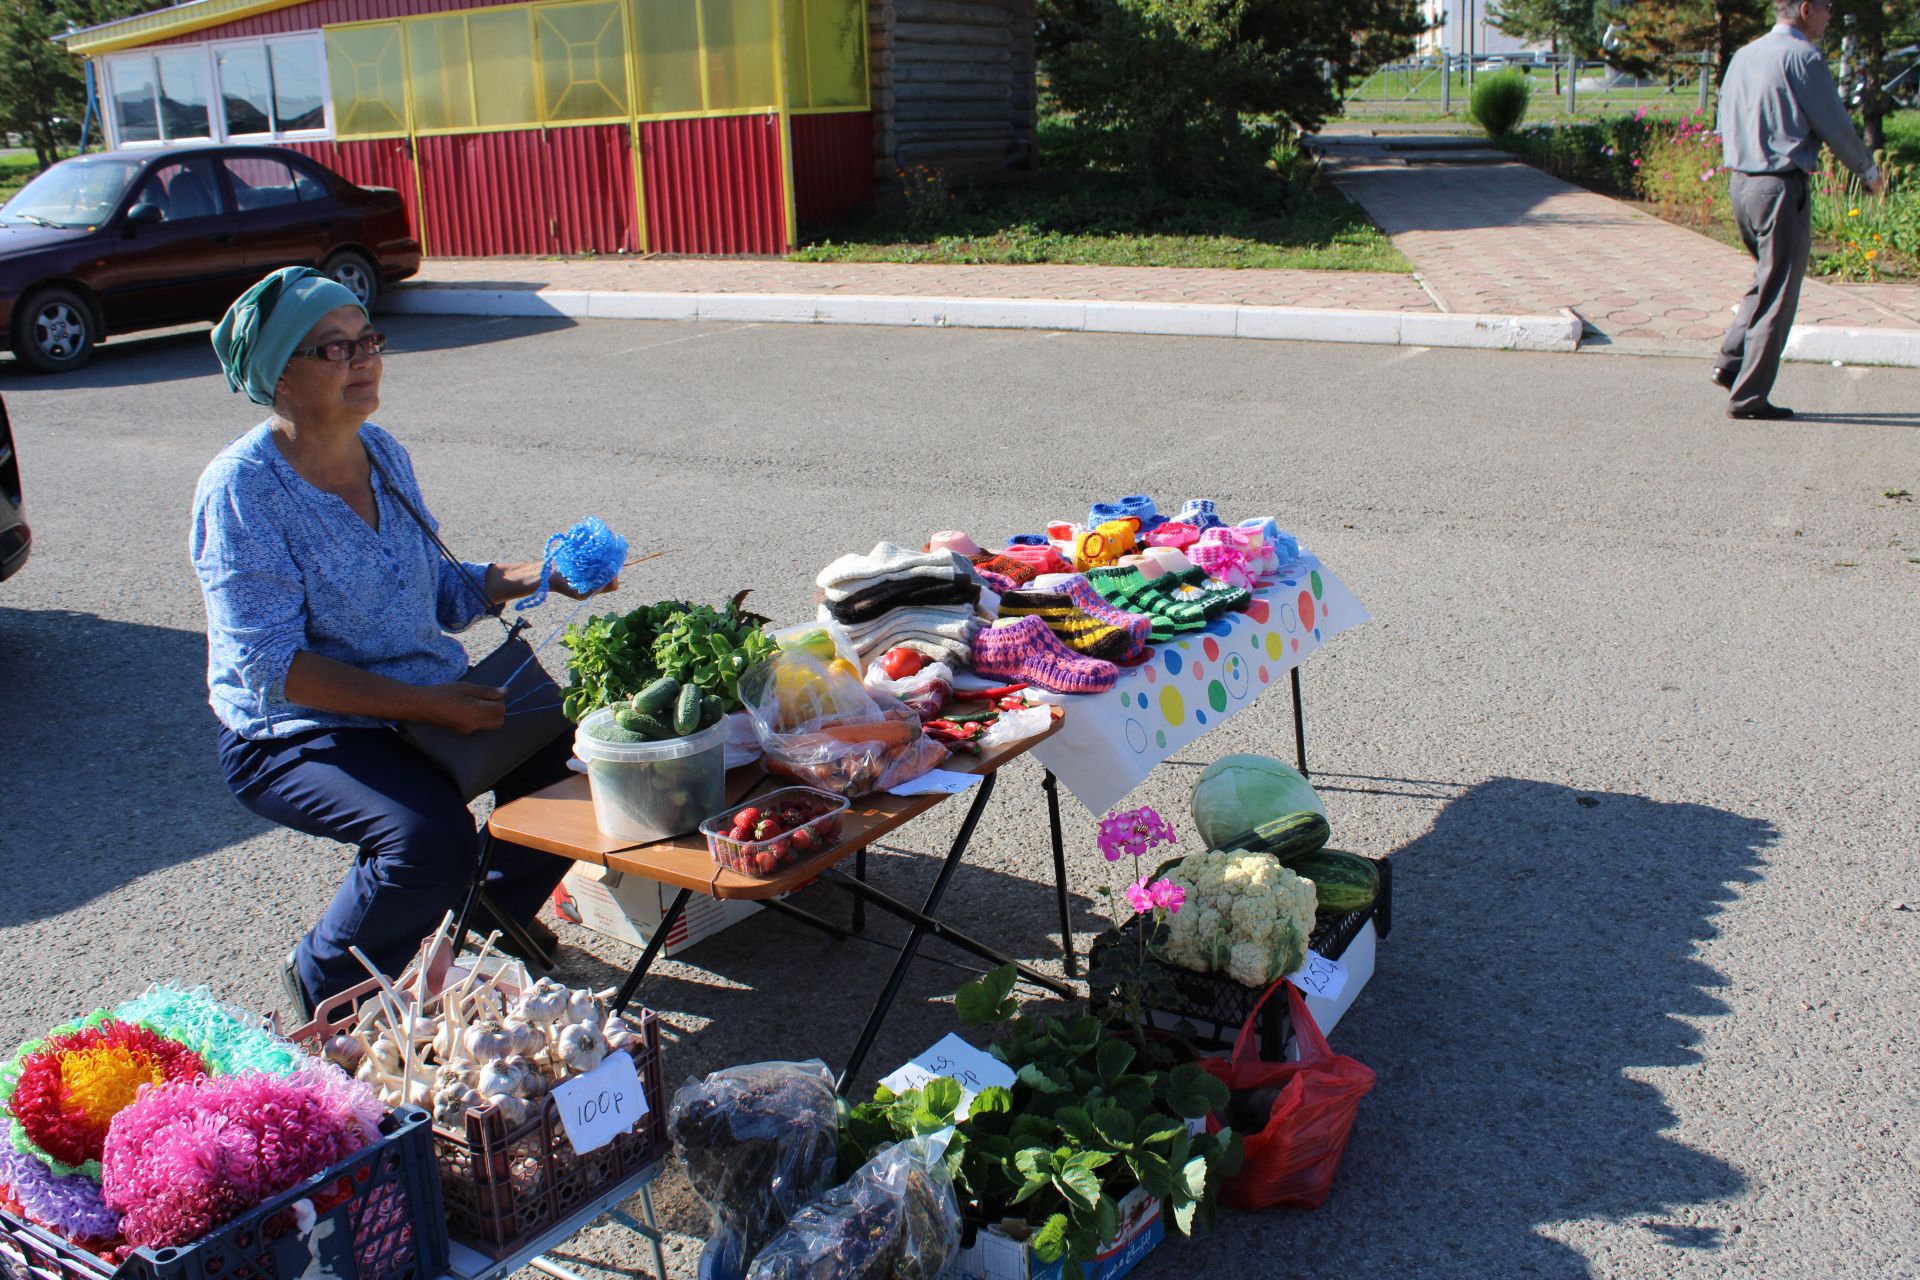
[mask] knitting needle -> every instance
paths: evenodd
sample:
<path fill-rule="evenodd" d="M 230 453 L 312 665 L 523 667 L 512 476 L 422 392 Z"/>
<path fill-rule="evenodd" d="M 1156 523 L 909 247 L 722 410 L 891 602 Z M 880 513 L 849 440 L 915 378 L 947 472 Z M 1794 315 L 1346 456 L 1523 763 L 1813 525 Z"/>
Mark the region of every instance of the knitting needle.
<path fill-rule="evenodd" d="M 607 589 L 610 583 L 582 597 L 570 614 L 533 649 L 530 657 L 511 673 L 502 687 L 509 688 L 529 664 L 533 662 L 542 651 L 570 626 L 594 595 Z M 651 560 L 670 553 L 672 549 L 663 549 L 658 551 L 631 559 L 623 563 L 622 569 Z"/>

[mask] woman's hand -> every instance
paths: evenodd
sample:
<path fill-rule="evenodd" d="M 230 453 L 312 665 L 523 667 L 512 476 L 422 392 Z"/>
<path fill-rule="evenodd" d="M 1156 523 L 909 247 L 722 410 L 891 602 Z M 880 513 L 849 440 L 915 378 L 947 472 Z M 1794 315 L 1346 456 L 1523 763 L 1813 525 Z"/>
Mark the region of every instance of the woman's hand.
<path fill-rule="evenodd" d="M 586 599 L 590 595 L 602 595 L 618 590 L 620 585 L 618 576 L 595 592 L 587 593 L 578 591 L 567 582 L 563 574 L 556 570 L 550 576 L 549 587 L 552 592 L 576 600 Z"/>
<path fill-rule="evenodd" d="M 505 689 L 464 682 L 449 682 L 419 689 L 420 703 L 416 714 L 411 717 L 461 735 L 502 727 L 506 714 Z"/>
<path fill-rule="evenodd" d="M 541 563 L 494 564 L 490 567 L 485 584 L 486 594 L 492 603 L 499 604 L 533 595 L 540 581 Z M 547 584 L 550 591 L 578 601 L 588 595 L 574 589 L 556 568 L 548 576 Z M 620 579 L 616 578 L 591 595 L 602 595 L 618 589 Z"/>

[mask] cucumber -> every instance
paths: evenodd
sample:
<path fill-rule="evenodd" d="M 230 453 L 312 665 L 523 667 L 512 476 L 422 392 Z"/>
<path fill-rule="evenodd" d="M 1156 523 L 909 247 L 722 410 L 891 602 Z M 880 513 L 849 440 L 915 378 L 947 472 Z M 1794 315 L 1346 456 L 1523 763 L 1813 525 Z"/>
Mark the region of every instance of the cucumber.
<path fill-rule="evenodd" d="M 699 731 L 703 709 L 703 693 L 697 685 L 690 683 L 680 689 L 673 716 L 673 729 L 678 736 L 686 736 Z"/>
<path fill-rule="evenodd" d="M 675 704 L 682 691 L 680 682 L 672 677 L 661 677 L 644 687 L 632 700 L 633 710 L 647 714 L 658 715 L 668 712 Z"/>
<path fill-rule="evenodd" d="M 589 736 L 603 741 L 626 744 L 644 741 L 644 736 L 638 731 L 629 729 L 615 722 L 597 722 L 588 731 Z"/>
<path fill-rule="evenodd" d="M 1325 816 L 1309 810 L 1288 814 L 1267 822 L 1222 843 L 1223 846 L 1270 854 L 1284 865 L 1291 865 L 1292 859 L 1305 856 L 1324 848 L 1330 837 L 1330 827 Z"/>
<path fill-rule="evenodd" d="M 1373 902 L 1379 891 L 1379 872 L 1373 861 L 1353 854 L 1327 849 L 1294 858 L 1285 865 L 1297 875 L 1314 883 L 1318 910 L 1343 914 L 1363 909 Z"/>
<path fill-rule="evenodd" d="M 700 727 L 706 728 L 718 723 L 724 717 L 724 703 L 718 695 L 708 693 L 703 696 Z"/>
<path fill-rule="evenodd" d="M 620 728 L 639 735 L 645 741 L 658 741 L 677 736 L 670 725 L 657 716 L 628 709 L 616 714 L 616 722 Z"/>

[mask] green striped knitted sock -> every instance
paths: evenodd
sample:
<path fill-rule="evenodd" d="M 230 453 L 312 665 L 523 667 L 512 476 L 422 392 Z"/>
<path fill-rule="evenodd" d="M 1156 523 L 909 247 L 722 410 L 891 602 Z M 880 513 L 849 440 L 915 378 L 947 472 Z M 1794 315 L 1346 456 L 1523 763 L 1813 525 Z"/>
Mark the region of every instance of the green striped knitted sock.
<path fill-rule="evenodd" d="M 1232 586 L 1209 578 L 1203 570 L 1196 567 L 1176 573 L 1163 575 L 1161 580 L 1168 583 L 1166 590 L 1170 599 L 1198 609 L 1208 622 L 1236 609 L 1244 609 L 1251 603 L 1252 593 L 1248 588 Z"/>
<path fill-rule="evenodd" d="M 1092 569 L 1085 575 L 1093 589 L 1115 607 L 1148 617 L 1151 625 L 1149 643 L 1165 643 L 1180 632 L 1197 629 L 1204 624 L 1204 615 L 1173 603 L 1132 565 Z"/>

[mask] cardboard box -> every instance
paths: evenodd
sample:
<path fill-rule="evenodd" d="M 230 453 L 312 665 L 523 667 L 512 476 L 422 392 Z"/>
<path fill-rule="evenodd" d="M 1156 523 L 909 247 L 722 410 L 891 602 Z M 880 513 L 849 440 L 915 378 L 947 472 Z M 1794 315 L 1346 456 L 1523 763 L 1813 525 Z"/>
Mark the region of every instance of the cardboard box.
<path fill-rule="evenodd" d="M 1116 1280 L 1130 1273 L 1165 1237 L 1166 1231 L 1160 1202 L 1138 1187 L 1119 1201 L 1120 1229 L 1113 1245 L 1083 1269 L 1087 1280 Z M 995 1227 L 980 1230 L 974 1245 L 962 1251 L 950 1275 L 958 1280 L 1061 1280 L 1063 1262 L 1043 1263 L 1034 1257 L 1028 1243 L 1010 1238 Z"/>
<path fill-rule="evenodd" d="M 588 864 L 577 864 L 553 892 L 554 907 L 562 917 L 638 948 L 644 948 L 657 930 L 677 890 L 651 880 Z M 746 901 L 723 901 L 695 892 L 668 937 L 662 954 L 671 957 L 758 911 L 759 904 Z"/>

